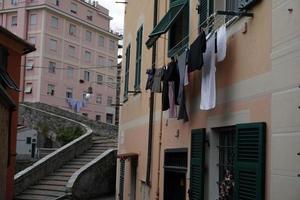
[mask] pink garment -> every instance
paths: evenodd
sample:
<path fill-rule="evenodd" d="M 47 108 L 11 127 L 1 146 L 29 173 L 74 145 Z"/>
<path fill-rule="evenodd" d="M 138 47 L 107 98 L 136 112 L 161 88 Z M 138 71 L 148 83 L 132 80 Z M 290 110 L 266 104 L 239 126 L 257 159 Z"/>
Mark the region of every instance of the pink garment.
<path fill-rule="evenodd" d="M 175 100 L 174 91 L 175 87 L 174 82 L 169 82 L 169 88 L 168 92 L 169 100 L 169 118 L 177 118 L 177 108 L 175 104 Z"/>

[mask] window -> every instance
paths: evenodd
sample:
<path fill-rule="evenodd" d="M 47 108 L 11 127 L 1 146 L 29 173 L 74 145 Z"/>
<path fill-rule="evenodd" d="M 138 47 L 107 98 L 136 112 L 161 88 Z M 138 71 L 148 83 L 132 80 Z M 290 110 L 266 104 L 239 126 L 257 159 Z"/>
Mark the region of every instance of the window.
<path fill-rule="evenodd" d="M 112 52 L 113 51 L 115 50 L 115 41 L 111 40 L 110 39 L 109 48 Z"/>
<path fill-rule="evenodd" d="M 75 49 L 76 51 L 75 46 L 69 45 L 69 55 L 73 57 L 75 56 Z"/>
<path fill-rule="evenodd" d="M 153 30 L 150 34 L 146 44 L 148 48 L 152 47 L 161 34 L 163 34 L 169 31 L 169 47 L 168 56 L 171 57 L 178 54 L 186 48 L 188 44 L 189 21 L 189 0 L 170 0 L 170 8 L 166 14 Z"/>
<path fill-rule="evenodd" d="M 124 80 L 125 78 L 124 91 L 124 101 L 127 101 L 128 97 L 129 81 L 129 76 L 130 60 L 130 53 L 131 45 L 129 44 L 126 50 L 126 56 L 125 71 L 125 76 Z"/>
<path fill-rule="evenodd" d="M 54 96 L 55 92 L 55 86 L 52 84 L 48 84 L 47 95 L 52 96 Z"/>
<path fill-rule="evenodd" d="M 113 102 L 113 98 L 110 96 L 108 96 L 107 99 L 107 106 L 111 106 L 111 105 Z"/>
<path fill-rule="evenodd" d="M 66 91 L 66 98 L 73 98 L 73 89 L 71 88 L 67 88 Z"/>
<path fill-rule="evenodd" d="M 98 104 L 102 104 L 102 95 L 101 94 L 97 94 L 96 99 L 96 103 Z"/>
<path fill-rule="evenodd" d="M 93 20 L 93 12 L 89 10 L 87 12 L 87 19 L 91 21 Z"/>
<path fill-rule="evenodd" d="M 87 101 L 88 102 L 89 102 L 90 96 L 89 94 L 88 96 L 88 92 L 84 91 L 83 94 L 83 99 Z"/>
<path fill-rule="evenodd" d="M 28 59 L 26 63 L 26 70 L 32 70 L 33 69 L 34 61 L 35 60 L 29 59 Z"/>
<path fill-rule="evenodd" d="M 17 26 L 17 16 L 12 16 L 11 21 L 12 19 L 11 23 L 11 26 Z"/>
<path fill-rule="evenodd" d="M 57 51 L 57 41 L 53 39 L 50 39 L 49 44 L 49 46 L 50 50 L 55 51 Z"/>
<path fill-rule="evenodd" d="M 71 3 L 71 7 L 70 11 L 75 14 L 77 14 L 77 4 L 73 3 Z"/>
<path fill-rule="evenodd" d="M 190 4 L 186 3 L 183 8 L 179 15 L 175 21 L 173 25 L 171 25 L 169 32 L 169 47 L 168 56 L 171 57 L 176 54 L 178 54 L 187 47 L 188 43 L 189 25 L 189 5 Z"/>
<path fill-rule="evenodd" d="M 90 72 L 86 71 L 84 71 L 84 80 L 86 81 L 90 81 Z"/>
<path fill-rule="evenodd" d="M 31 14 L 30 17 L 30 25 L 36 25 L 37 23 L 37 15 L 35 14 Z"/>
<path fill-rule="evenodd" d="M 112 77 L 108 77 L 107 80 L 107 84 L 109 87 L 113 87 L 114 85 L 114 78 Z"/>
<path fill-rule="evenodd" d="M 27 94 L 32 94 L 32 86 L 33 88 L 32 83 L 26 83 L 24 93 Z"/>
<path fill-rule="evenodd" d="M 199 14 L 200 12 L 199 19 L 199 25 L 200 23 L 201 27 L 204 27 L 204 29 L 207 25 L 206 21 L 208 17 L 212 14 L 213 14 L 214 10 L 214 1 L 212 0 L 200 0 L 200 5 L 201 5 L 199 9 Z"/>
<path fill-rule="evenodd" d="M 106 123 L 112 124 L 113 122 L 113 114 L 107 113 L 106 116 Z"/>
<path fill-rule="evenodd" d="M 73 78 L 74 68 L 70 66 L 68 66 L 66 72 L 68 78 Z"/>
<path fill-rule="evenodd" d="M 98 44 L 100 47 L 104 47 L 105 45 L 105 41 L 104 36 L 99 36 L 98 39 Z"/>
<path fill-rule="evenodd" d="M 69 34 L 72 36 L 76 36 L 76 25 L 72 24 L 70 24 L 69 29 Z"/>
<path fill-rule="evenodd" d="M 102 85 L 103 83 L 103 75 L 97 75 L 97 84 Z"/>
<path fill-rule="evenodd" d="M 48 68 L 48 72 L 51 73 L 55 73 L 56 65 L 57 64 L 53 62 L 49 62 Z"/>
<path fill-rule="evenodd" d="M 85 37 L 87 39 L 85 40 L 91 42 L 92 40 L 92 32 L 90 31 L 86 31 Z"/>
<path fill-rule="evenodd" d="M 36 37 L 32 36 L 29 37 L 29 42 L 34 45 L 36 44 Z"/>
<path fill-rule="evenodd" d="M 18 4 L 18 0 L 11 0 L 11 4 L 13 5 L 17 5 Z"/>
<path fill-rule="evenodd" d="M 52 0 L 54 5 L 59 6 L 60 1 L 58 0 Z"/>
<path fill-rule="evenodd" d="M 26 137 L 26 144 L 31 144 L 32 139 L 31 141 L 32 138 L 30 137 Z"/>
<path fill-rule="evenodd" d="M 234 153 L 235 141 L 235 132 L 236 128 L 234 125 L 233 127 L 229 127 L 221 128 L 217 131 L 219 134 L 219 147 L 218 145 L 219 153 L 219 165 L 218 163 L 219 169 L 219 182 L 220 184 L 225 183 L 225 178 L 229 180 L 228 178 L 231 177 L 230 180 L 232 181 L 227 181 L 228 187 L 229 188 L 230 188 L 226 199 L 231 200 L 233 200 L 233 185 L 232 185 L 234 181 L 234 163 L 235 157 Z M 222 191 L 221 190 L 222 186 L 219 186 L 220 190 L 219 192 L 221 195 Z"/>
<path fill-rule="evenodd" d="M 96 115 L 96 121 L 101 121 L 101 115 Z"/>
<path fill-rule="evenodd" d="M 135 85 L 134 87 L 135 91 L 140 91 L 141 75 L 141 71 L 142 53 L 142 46 L 143 30 L 143 26 L 141 26 L 137 32 L 137 36 L 136 41 L 137 42 L 136 47 L 136 63 L 135 80 Z"/>
<path fill-rule="evenodd" d="M 104 62 L 105 58 L 102 56 L 98 56 L 98 58 L 97 63 L 102 66 L 104 66 Z"/>
<path fill-rule="evenodd" d="M 54 16 L 52 16 L 51 19 L 51 27 L 57 29 L 58 29 L 58 18 Z"/>
<path fill-rule="evenodd" d="M 85 51 L 85 61 L 87 62 L 91 62 L 91 52 L 87 51 Z"/>
<path fill-rule="evenodd" d="M 229 11 L 239 11 L 239 0 L 226 0 L 226 10 Z M 226 21 L 227 21 L 234 17 L 235 16 L 226 16 Z"/>

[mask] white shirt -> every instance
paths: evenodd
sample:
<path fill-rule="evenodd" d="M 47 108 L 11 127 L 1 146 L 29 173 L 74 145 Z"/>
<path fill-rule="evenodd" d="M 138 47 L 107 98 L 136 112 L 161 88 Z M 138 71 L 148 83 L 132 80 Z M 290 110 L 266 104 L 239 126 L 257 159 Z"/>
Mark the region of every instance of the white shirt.
<path fill-rule="evenodd" d="M 200 109 L 205 110 L 209 110 L 215 107 L 216 103 L 216 83 L 215 78 L 216 68 L 216 64 L 215 43 L 215 37 L 213 36 L 208 39 L 206 51 L 203 56 L 204 60 L 204 64 L 202 68 L 202 74 L 201 95 L 201 100 Z"/>

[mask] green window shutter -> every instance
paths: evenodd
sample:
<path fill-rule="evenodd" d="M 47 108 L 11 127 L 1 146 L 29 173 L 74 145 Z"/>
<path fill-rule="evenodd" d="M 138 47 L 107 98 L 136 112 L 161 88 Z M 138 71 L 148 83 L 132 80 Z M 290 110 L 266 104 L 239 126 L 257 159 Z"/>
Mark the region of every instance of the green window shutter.
<path fill-rule="evenodd" d="M 205 153 L 205 136 L 206 132 L 205 129 L 199 129 L 195 130 L 192 130 L 191 141 L 191 152 L 190 173 L 190 200 L 204 200 L 204 175 Z"/>
<path fill-rule="evenodd" d="M 125 76 L 124 91 L 124 101 L 128 100 L 128 96 L 129 80 L 129 76 L 130 60 L 130 53 L 131 45 L 129 44 L 126 50 L 126 56 L 125 71 Z"/>
<path fill-rule="evenodd" d="M 135 82 L 135 91 L 140 91 L 141 75 L 141 69 L 142 51 L 142 42 L 143 30 L 143 26 L 141 26 L 137 32 L 136 45 L 136 65 Z"/>
<path fill-rule="evenodd" d="M 199 8 L 199 23 L 201 26 L 201 27 L 205 28 L 207 26 L 207 22 L 206 21 L 208 17 L 214 13 L 214 0 L 199 0 L 200 7 Z"/>
<path fill-rule="evenodd" d="M 150 48 L 151 48 L 156 41 L 160 36 L 162 34 L 166 33 L 170 28 L 175 21 L 178 16 L 183 9 L 185 5 L 186 4 L 176 4 L 176 6 L 171 7 L 168 11 L 167 13 L 161 20 L 154 28 L 152 32 L 150 33 L 149 38 L 146 42 L 147 47 Z"/>
<path fill-rule="evenodd" d="M 125 161 L 124 159 L 120 159 L 120 173 L 119 188 L 119 200 L 123 200 L 124 198 L 124 187 L 125 171 Z"/>
<path fill-rule="evenodd" d="M 266 129 L 266 123 L 251 123 L 249 124 L 241 124 L 237 125 L 236 136 L 235 159 L 235 189 L 234 187 L 235 195 L 235 200 L 241 200 L 243 199 L 248 200 L 264 200 L 265 172 L 265 151 Z"/>

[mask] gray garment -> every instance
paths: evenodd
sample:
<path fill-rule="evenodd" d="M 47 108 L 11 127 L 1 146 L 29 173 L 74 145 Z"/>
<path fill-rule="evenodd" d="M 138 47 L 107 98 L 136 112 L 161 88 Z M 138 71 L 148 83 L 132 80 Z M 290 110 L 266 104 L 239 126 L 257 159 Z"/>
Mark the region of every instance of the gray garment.
<path fill-rule="evenodd" d="M 163 75 L 164 72 L 162 68 L 158 69 L 156 69 L 155 72 L 153 80 L 152 88 L 151 91 L 155 93 L 160 93 L 162 92 L 161 87 L 161 82 Z"/>
<path fill-rule="evenodd" d="M 177 100 L 180 105 L 183 98 L 184 87 L 186 68 L 186 51 L 184 51 L 178 58 L 178 70 L 180 78 L 179 89 Z"/>
<path fill-rule="evenodd" d="M 186 73 L 187 54 L 187 51 L 184 51 L 178 58 L 178 70 L 180 78 L 180 82 L 179 87 L 178 96 L 177 100 L 179 104 L 179 107 L 178 120 L 183 119 L 185 123 L 186 122 L 189 121 L 188 115 L 186 110 L 185 99 L 185 93 L 184 88 Z"/>

